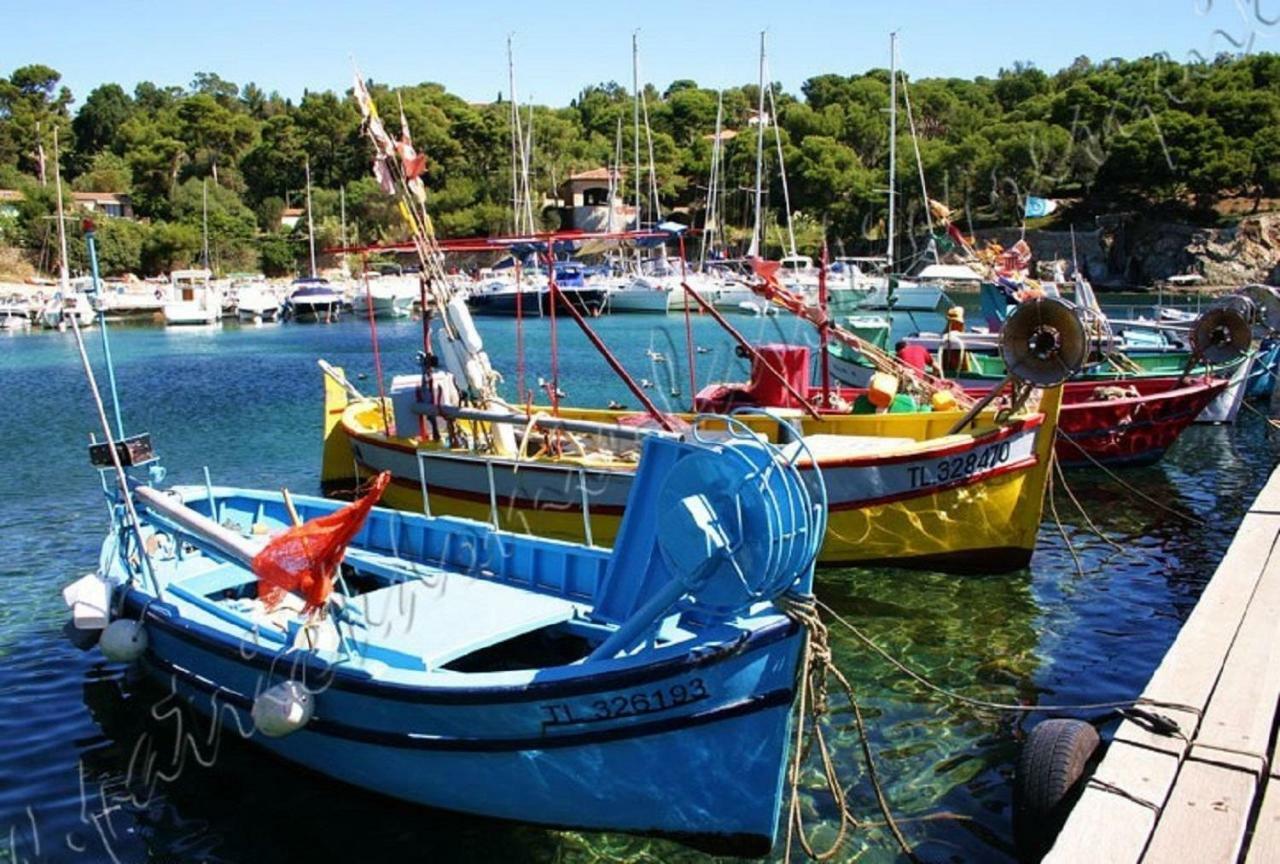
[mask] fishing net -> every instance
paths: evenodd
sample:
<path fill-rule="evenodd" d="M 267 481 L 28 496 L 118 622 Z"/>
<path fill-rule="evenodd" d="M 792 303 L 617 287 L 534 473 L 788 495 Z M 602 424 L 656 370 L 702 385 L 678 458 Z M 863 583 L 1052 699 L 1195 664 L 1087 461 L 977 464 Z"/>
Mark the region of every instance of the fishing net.
<path fill-rule="evenodd" d="M 269 609 L 274 608 L 289 592 L 303 597 L 306 612 L 323 608 L 332 591 L 335 576 L 347 547 L 363 525 L 370 511 L 380 498 L 390 479 L 390 472 L 382 472 L 372 482 L 362 497 L 334 512 L 293 527 L 271 540 L 252 560 L 252 569 L 259 581 L 258 594 Z"/>

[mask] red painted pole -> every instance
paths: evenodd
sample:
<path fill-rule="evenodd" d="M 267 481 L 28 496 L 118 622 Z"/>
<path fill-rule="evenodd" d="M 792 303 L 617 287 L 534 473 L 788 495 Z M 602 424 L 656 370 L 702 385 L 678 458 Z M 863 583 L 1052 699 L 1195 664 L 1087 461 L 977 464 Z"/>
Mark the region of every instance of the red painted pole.
<path fill-rule="evenodd" d="M 748 340 L 739 333 L 714 307 L 709 304 L 683 281 L 681 286 L 688 296 L 697 302 L 701 310 L 711 315 L 716 322 L 763 368 L 773 376 L 793 398 L 797 400 L 808 414 L 815 419 L 820 419 L 819 411 L 805 395 L 800 394 L 782 374 L 765 360 Z"/>
<path fill-rule="evenodd" d="M 557 303 L 560 293 L 556 279 L 553 240 L 548 235 L 547 242 L 548 290 L 550 299 L 551 385 L 551 391 L 550 395 L 553 413 L 558 416 L 559 399 L 558 374 L 558 339 L 556 309 Z"/>
<path fill-rule="evenodd" d="M 692 335 L 691 315 L 687 301 L 684 304 L 684 313 L 686 337 L 686 347 L 690 386 L 690 396 L 691 404 L 697 393 L 696 384 L 696 374 L 695 359 L 696 353 Z M 679 237 L 680 265 L 683 286 L 687 279 L 684 236 L 682 232 Z"/>
<path fill-rule="evenodd" d="M 828 249 L 825 238 L 821 253 L 819 279 L 819 302 L 822 313 L 822 324 L 819 330 L 822 397 L 822 406 L 831 408 L 830 391 L 829 346 L 829 300 L 827 279 L 828 259 Z"/>
<path fill-rule="evenodd" d="M 517 364 L 517 402 L 525 401 L 525 363 L 523 333 L 522 300 L 523 287 L 521 262 L 518 256 L 513 256 L 514 262 L 516 297 L 516 342 Z"/>

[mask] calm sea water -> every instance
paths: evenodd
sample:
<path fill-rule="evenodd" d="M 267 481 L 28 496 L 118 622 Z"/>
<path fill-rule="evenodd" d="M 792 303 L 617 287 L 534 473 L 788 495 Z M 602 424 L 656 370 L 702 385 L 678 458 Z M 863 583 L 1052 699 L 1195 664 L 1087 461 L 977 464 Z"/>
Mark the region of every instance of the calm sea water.
<path fill-rule="evenodd" d="M 163 692 L 65 641 L 60 587 L 94 567 L 107 516 L 84 448 L 95 421 L 70 334 L 38 333 L 0 338 L 0 434 L 4 467 L 0 478 L 0 831 L 0 861 L 638 861 L 707 860 L 667 841 L 543 830 L 406 806 L 303 772 L 233 740 L 207 739 L 207 727 L 173 711 Z M 1245 509 L 1277 460 L 1278 446 L 1259 417 L 1246 412 L 1237 428 L 1193 428 L 1158 466 L 1123 475 L 1149 496 L 1204 520 L 1193 524 L 1141 501 L 1099 472 L 1071 473 L 1068 480 L 1099 529 L 1125 552 L 1099 540 L 1064 494 L 1057 497 L 1061 531 L 1048 512 L 1031 569 L 1000 577 L 961 577 L 887 569 L 828 571 L 820 575 L 820 597 L 942 686 L 1001 702 L 1083 702 L 1133 697 L 1141 689 L 1210 577 Z M 334 325 L 274 325 L 174 332 L 152 327 L 111 328 L 127 429 L 151 431 L 173 482 L 196 482 L 207 465 L 216 482 L 316 492 L 319 463 L 322 386 L 317 357 L 345 366 L 362 387 L 374 389 L 367 324 L 348 320 Z M 924 861 L 1011 861 L 1010 782 L 1020 740 L 1030 721 L 981 713 L 931 696 L 833 627 L 837 659 L 857 687 L 893 808 Z M 677 408 L 689 397 L 682 316 L 602 318 L 596 326 L 629 369 L 654 383 L 650 395 Z M 872 824 L 856 831 L 842 859 L 896 861 L 897 850 L 881 828 L 847 712 L 836 713 L 836 754 L 857 816 Z M 561 321 L 559 379 L 571 402 L 602 406 L 611 398 L 636 405 L 582 336 Z M 741 377 L 746 368 L 711 321 L 693 321 L 698 381 Z M 380 324 L 386 373 L 408 373 L 420 337 L 417 323 Z M 497 320 L 482 323 L 496 366 L 515 378 L 514 324 Z M 531 322 L 526 331 L 528 381 L 551 376 L 547 322 Z M 793 321 L 736 318 L 745 335 L 757 340 L 798 336 Z M 829 796 L 816 790 L 803 801 L 820 841 L 831 836 L 834 812 Z M 651 346 L 672 360 L 654 365 L 645 354 Z M 93 358 L 100 361 L 100 335 L 88 337 Z M 1081 556 L 1077 569 L 1062 534 Z"/>

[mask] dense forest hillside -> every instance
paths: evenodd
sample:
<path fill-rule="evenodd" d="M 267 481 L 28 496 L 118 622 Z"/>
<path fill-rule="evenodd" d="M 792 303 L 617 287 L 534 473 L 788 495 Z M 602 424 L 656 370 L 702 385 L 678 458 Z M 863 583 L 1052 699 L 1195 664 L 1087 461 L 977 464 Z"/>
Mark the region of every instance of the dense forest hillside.
<path fill-rule="evenodd" d="M 54 129 L 59 134 L 61 175 L 72 190 L 128 193 L 136 219 L 99 219 L 100 249 L 107 272 L 155 273 L 199 258 L 203 184 L 207 179 L 210 241 L 217 269 L 288 273 L 304 251 L 298 230 L 282 227 L 281 213 L 302 203 L 305 163 L 310 162 L 319 244 L 338 243 L 340 188 L 344 189 L 349 239 L 364 242 L 395 237 L 400 227 L 373 179 L 351 95 L 309 91 L 297 102 L 204 72 L 185 87 L 140 83 L 132 93 L 108 82 L 83 95 L 70 93 L 53 67 L 21 67 L 0 80 L 0 189 L 18 190 L 1 212 L 0 263 L 20 257 L 38 267 L 50 264 Z M 1080 221 L 1107 212 L 1159 212 L 1166 218 L 1212 222 L 1224 198 L 1254 206 L 1280 193 L 1280 56 L 1264 54 L 1184 66 L 1161 57 L 1093 62 L 1084 58 L 1053 74 L 1019 62 L 994 78 L 912 80 L 899 93 L 900 224 L 917 227 L 923 215 L 912 126 L 929 195 L 961 213 L 962 227 L 1018 222 L 1026 194 L 1065 200 L 1067 218 Z M 812 251 L 823 233 L 846 252 L 881 247 L 887 186 L 889 72 L 874 69 L 852 77 L 829 73 L 807 80 L 796 95 L 775 90 L 777 123 L 799 242 Z M 469 103 L 433 83 L 394 89 L 375 84 L 371 88 L 386 117 L 398 118 L 400 99 L 418 146 L 428 156 L 429 205 L 441 234 L 461 237 L 509 229 L 511 204 L 510 105 Z M 616 83 L 587 86 L 568 107 L 532 106 L 532 188 L 549 198 L 568 174 L 612 163 L 620 139 L 624 164 L 632 151 L 632 96 Z M 718 93 L 678 79 L 661 90 L 646 85 L 643 104 L 652 130 L 653 161 L 662 212 L 697 224 L 704 206 Z M 726 223 L 749 225 L 756 142 L 753 123 L 759 89 L 753 84 L 724 91 L 725 128 L 743 132 L 725 143 Z M 766 141 L 770 219 L 776 224 L 784 202 L 772 129 Z M 545 227 L 555 227 L 555 210 L 547 209 Z"/>

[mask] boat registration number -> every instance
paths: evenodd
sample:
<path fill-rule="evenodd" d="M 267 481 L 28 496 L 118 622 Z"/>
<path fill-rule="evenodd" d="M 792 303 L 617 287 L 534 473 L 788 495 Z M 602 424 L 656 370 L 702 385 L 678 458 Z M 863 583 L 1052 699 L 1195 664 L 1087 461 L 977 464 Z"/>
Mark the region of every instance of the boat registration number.
<path fill-rule="evenodd" d="M 681 683 L 676 683 L 578 702 L 545 703 L 540 706 L 543 729 L 592 723 L 632 716 L 640 716 L 667 711 L 707 699 L 711 696 L 702 678 L 695 677 Z"/>
<path fill-rule="evenodd" d="M 940 459 L 931 465 L 910 466 L 910 484 L 913 489 L 962 480 L 971 476 L 1000 466 L 1008 462 L 1012 452 L 1012 444 L 1009 440 L 988 445 L 980 450 L 975 450 L 962 455 Z"/>

